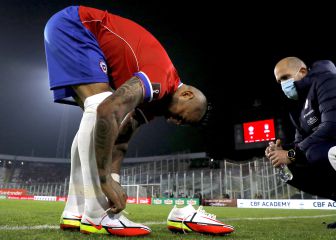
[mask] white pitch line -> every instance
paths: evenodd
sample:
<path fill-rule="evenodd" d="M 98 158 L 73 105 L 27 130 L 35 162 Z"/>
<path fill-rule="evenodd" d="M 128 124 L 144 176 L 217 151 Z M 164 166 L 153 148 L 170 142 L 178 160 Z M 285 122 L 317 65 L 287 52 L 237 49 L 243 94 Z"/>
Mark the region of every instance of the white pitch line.
<path fill-rule="evenodd" d="M 3 225 L 5 226 L 0 226 L 0 230 L 30 230 L 34 230 L 51 229 L 58 229 L 59 227 L 59 225 L 43 225 L 27 226 L 13 226 Z"/>
<path fill-rule="evenodd" d="M 327 215 L 323 215 L 305 216 L 295 216 L 277 217 L 271 217 L 249 218 L 228 218 L 224 220 L 227 221 L 229 220 L 232 221 L 239 220 L 237 221 L 244 220 L 277 220 L 294 219 L 303 219 L 318 218 L 329 217 L 336 216 L 336 214 L 325 214 Z"/>
<path fill-rule="evenodd" d="M 224 222 L 231 221 L 254 220 L 276 220 L 297 219 L 318 218 L 319 218 L 336 216 L 336 214 L 328 214 L 324 215 L 304 216 L 297 216 L 277 217 L 264 217 L 258 218 L 254 217 L 240 218 L 230 218 L 222 219 Z M 5 226 L 0 226 L 0 231 L 3 230 L 11 231 L 24 230 L 34 230 L 53 229 L 59 229 L 59 225 L 45 225 L 25 226 L 15 226 L 3 225 Z M 166 224 L 166 221 L 158 222 L 153 221 L 149 221 L 147 222 L 143 222 L 144 225 L 161 225 Z"/>

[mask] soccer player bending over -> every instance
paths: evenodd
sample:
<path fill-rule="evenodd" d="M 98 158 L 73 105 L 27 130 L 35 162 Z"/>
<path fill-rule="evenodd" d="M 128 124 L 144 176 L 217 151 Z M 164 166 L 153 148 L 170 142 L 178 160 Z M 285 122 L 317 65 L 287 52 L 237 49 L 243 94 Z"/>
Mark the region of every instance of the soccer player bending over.
<path fill-rule="evenodd" d="M 151 231 L 149 227 L 130 221 L 120 213 L 125 208 L 127 195 L 120 184 L 120 169 L 122 161 L 127 150 L 127 144 L 135 130 L 142 124 L 147 122 L 157 116 L 164 116 L 170 121 L 178 125 L 199 123 L 207 112 L 207 99 L 197 88 L 182 83 L 175 68 L 163 47 L 147 30 L 132 21 L 104 11 L 83 6 L 70 6 L 53 15 L 46 24 L 44 34 L 46 55 L 50 85 L 50 89 L 54 92 L 54 102 L 78 105 L 83 109 L 83 114 L 78 131 L 73 141 L 71 151 L 71 170 L 68 199 L 61 218 L 61 228 L 79 229 L 84 233 L 90 233 L 109 234 L 121 236 L 137 236 L 149 234 Z"/>

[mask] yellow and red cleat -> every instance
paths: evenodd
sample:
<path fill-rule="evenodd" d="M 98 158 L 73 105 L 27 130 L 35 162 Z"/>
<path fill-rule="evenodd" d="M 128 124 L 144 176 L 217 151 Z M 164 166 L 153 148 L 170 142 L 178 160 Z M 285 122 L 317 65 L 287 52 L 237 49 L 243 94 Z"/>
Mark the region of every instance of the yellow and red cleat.
<path fill-rule="evenodd" d="M 82 217 L 82 216 L 78 214 L 74 214 L 67 212 L 63 212 L 63 213 L 60 220 L 60 228 L 63 230 L 78 230 L 80 229 L 80 225 Z"/>
<path fill-rule="evenodd" d="M 151 233 L 151 229 L 144 225 L 137 223 L 131 221 L 124 216 L 120 214 L 112 215 L 114 214 L 107 214 L 102 218 L 97 219 L 93 219 L 83 216 L 80 226 L 80 232 L 87 234 L 107 234 L 117 236 L 129 237 L 136 236 L 142 236 L 147 235 Z"/>
<path fill-rule="evenodd" d="M 167 219 L 167 226 L 170 231 L 174 232 L 187 233 L 192 231 L 204 234 L 219 235 L 225 235 L 234 232 L 234 227 L 230 225 L 225 224 L 221 221 L 217 220 L 215 215 L 206 212 L 201 205 L 196 211 L 190 204 L 185 207 L 181 208 L 174 207 L 171 211 Z"/>

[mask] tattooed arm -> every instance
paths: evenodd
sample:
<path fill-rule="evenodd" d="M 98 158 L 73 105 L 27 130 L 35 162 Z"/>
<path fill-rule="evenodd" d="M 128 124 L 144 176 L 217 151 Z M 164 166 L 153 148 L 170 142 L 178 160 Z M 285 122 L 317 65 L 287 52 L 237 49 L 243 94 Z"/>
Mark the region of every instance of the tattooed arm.
<path fill-rule="evenodd" d="M 114 146 L 119 135 L 120 127 L 123 121 L 131 111 L 143 101 L 143 90 L 142 85 L 139 79 L 134 77 L 126 82 L 111 95 L 107 98 L 98 106 L 95 133 L 95 146 L 97 166 L 102 189 L 104 193 L 111 202 L 111 209 L 113 213 L 118 213 L 126 207 L 126 195 L 120 184 L 114 181 L 113 180 L 110 173 L 111 166 L 119 166 L 118 162 L 114 162 L 113 155 L 113 150 L 117 150 Z"/>
<path fill-rule="evenodd" d="M 133 111 L 121 122 L 123 122 L 119 129 L 119 134 L 117 139 L 113 148 L 111 165 L 110 170 L 110 172 L 113 173 L 120 175 L 120 171 L 122 162 L 126 154 L 128 147 L 128 143 L 138 128 L 142 123 L 142 122 L 138 120 L 136 115 L 135 117 L 135 111 Z"/>

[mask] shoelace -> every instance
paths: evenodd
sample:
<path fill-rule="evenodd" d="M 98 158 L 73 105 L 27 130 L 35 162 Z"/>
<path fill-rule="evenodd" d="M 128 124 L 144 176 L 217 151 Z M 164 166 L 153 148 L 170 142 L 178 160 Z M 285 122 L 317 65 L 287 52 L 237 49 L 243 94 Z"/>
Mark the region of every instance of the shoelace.
<path fill-rule="evenodd" d="M 184 221 L 191 215 L 189 215 L 185 216 L 182 220 L 182 226 L 181 227 L 184 234 L 187 233 L 184 228 Z M 175 204 L 174 209 L 176 209 L 176 205 Z"/>
<path fill-rule="evenodd" d="M 105 210 L 102 216 L 102 218 L 99 223 L 100 226 L 104 218 L 108 216 L 108 211 L 112 210 L 110 209 L 112 208 L 109 208 Z M 128 215 L 129 213 L 124 210 L 122 212 Z M 120 212 L 119 214 L 121 214 Z M 117 215 L 116 213 L 115 215 Z"/>
<path fill-rule="evenodd" d="M 108 214 L 106 213 L 111 210 L 111 208 L 107 208 L 109 209 L 105 210 L 104 214 Z M 123 210 L 121 211 L 127 215 L 129 215 L 129 213 L 125 210 Z"/>
<path fill-rule="evenodd" d="M 216 215 L 215 214 L 207 213 L 203 208 L 203 206 L 199 206 L 199 209 L 198 207 L 197 212 L 201 212 L 199 213 L 203 214 L 208 217 L 215 220 L 216 219 Z"/>
<path fill-rule="evenodd" d="M 105 210 L 101 220 L 99 224 L 101 224 L 101 223 L 106 216 L 108 216 L 108 212 L 112 209 L 110 208 L 109 208 Z M 128 215 L 130 214 L 126 211 L 124 210 L 123 210 L 122 212 Z M 114 214 L 114 215 L 118 215 L 119 214 Z M 122 213 L 118 213 L 120 214 Z"/>
<path fill-rule="evenodd" d="M 182 230 L 185 235 L 187 232 L 185 232 L 185 230 L 183 226 L 184 226 L 184 221 L 191 215 L 188 215 L 182 219 Z"/>

